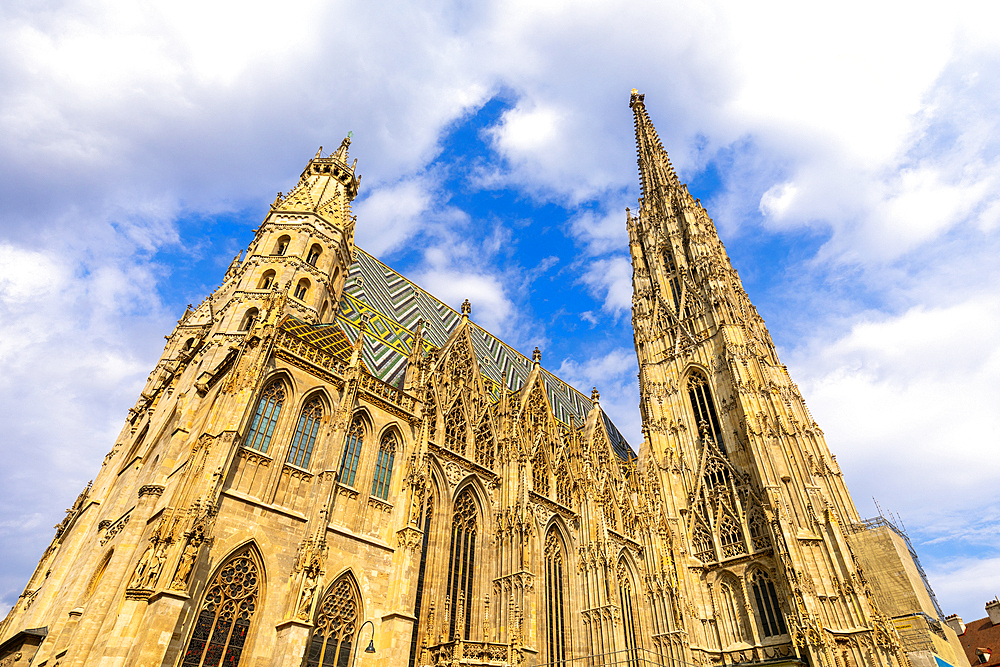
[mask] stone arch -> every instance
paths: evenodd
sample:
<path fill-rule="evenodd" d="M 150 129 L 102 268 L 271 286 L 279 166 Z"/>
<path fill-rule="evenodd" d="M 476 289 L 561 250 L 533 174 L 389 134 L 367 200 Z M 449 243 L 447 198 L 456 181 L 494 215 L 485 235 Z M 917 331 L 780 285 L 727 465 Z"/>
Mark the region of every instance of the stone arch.
<path fill-rule="evenodd" d="M 228 553 L 214 569 L 202 594 L 195 620 L 187 640 L 181 663 L 182 667 L 201 667 L 209 645 L 217 646 L 223 660 L 237 665 L 243 652 L 251 652 L 258 624 L 254 622 L 258 611 L 263 605 L 266 583 L 266 574 L 262 554 L 254 540 L 248 540 Z"/>
<path fill-rule="evenodd" d="M 753 638 L 750 632 L 750 622 L 746 615 L 746 602 L 745 591 L 740 578 L 734 573 L 728 570 L 719 570 L 715 578 L 714 585 L 719 617 L 722 626 L 719 630 L 720 643 L 723 649 L 727 648 L 735 644 L 744 643 Z"/>
<path fill-rule="evenodd" d="M 84 598 L 87 599 L 91 597 L 96 590 L 107 568 L 114 553 L 113 546 L 101 559 L 91 576 L 85 589 Z"/>
<path fill-rule="evenodd" d="M 347 568 L 331 578 L 330 582 L 316 606 L 313 620 L 314 626 L 307 644 L 303 663 L 307 667 L 318 667 L 322 665 L 336 665 L 340 667 L 347 667 L 353 659 L 360 630 L 366 616 L 362 591 L 351 569 Z"/>

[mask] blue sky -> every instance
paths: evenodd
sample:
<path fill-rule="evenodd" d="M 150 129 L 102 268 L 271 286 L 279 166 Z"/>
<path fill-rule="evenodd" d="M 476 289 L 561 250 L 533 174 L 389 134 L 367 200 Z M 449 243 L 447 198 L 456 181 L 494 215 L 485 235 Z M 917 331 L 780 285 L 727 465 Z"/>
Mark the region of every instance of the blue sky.
<path fill-rule="evenodd" d="M 0 12 L 0 411 L 4 424 L 0 478 L 0 607 L 14 602 L 62 514 L 100 465 L 177 317 L 216 285 L 234 255 L 247 244 L 278 190 L 288 190 L 319 144 L 332 149 L 352 129 L 362 192 L 355 204 L 358 244 L 455 307 L 469 297 L 474 319 L 526 353 L 538 344 L 546 366 L 583 389 L 598 385 L 605 408 L 635 447 L 640 440 L 629 308 L 631 288 L 623 210 L 639 196 L 628 90 L 638 87 L 681 177 L 706 205 L 748 290 L 840 463 L 862 515 L 876 514 L 872 496 L 906 523 L 946 612 L 974 620 L 1000 588 L 1000 493 L 993 477 L 1000 464 L 1000 319 L 999 74 L 995 6 L 960 2 L 944 16 L 936 5 L 867 2 L 825 7 L 793 3 L 550 2 L 382 4 L 174 2 L 167 9 L 148 2 L 10 2 Z"/>

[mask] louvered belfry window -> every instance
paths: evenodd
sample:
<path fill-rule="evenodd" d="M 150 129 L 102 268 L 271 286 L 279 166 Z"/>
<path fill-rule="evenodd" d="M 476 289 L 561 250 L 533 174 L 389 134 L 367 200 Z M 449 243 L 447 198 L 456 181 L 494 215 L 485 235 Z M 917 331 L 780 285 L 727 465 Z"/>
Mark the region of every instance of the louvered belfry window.
<path fill-rule="evenodd" d="M 785 622 L 779 606 L 775 587 L 770 577 L 761 570 L 757 570 L 752 579 L 752 590 L 759 620 L 763 632 L 763 636 L 768 637 L 787 633 Z"/>
<path fill-rule="evenodd" d="M 721 424 L 718 417 L 709 385 L 707 380 L 702 372 L 695 370 L 690 375 L 687 383 L 689 395 L 695 417 L 696 424 L 700 434 L 703 424 L 707 426 L 712 437 L 721 452 L 725 455 L 726 449 Z"/>
<path fill-rule="evenodd" d="M 450 555 L 448 569 L 448 586 L 446 604 L 449 609 L 450 620 L 449 627 L 449 638 L 469 639 L 472 617 L 471 613 L 477 527 L 477 510 L 475 502 L 470 491 L 466 489 L 460 493 L 455 502 L 451 534 Z"/>

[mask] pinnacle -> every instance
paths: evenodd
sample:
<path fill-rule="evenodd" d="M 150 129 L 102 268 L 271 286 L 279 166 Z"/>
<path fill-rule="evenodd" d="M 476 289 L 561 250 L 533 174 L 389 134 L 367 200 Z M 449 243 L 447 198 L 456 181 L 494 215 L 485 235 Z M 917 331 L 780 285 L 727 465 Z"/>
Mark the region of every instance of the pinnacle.
<path fill-rule="evenodd" d="M 639 166 L 642 194 L 643 198 L 661 188 L 667 189 L 676 187 L 680 184 L 656 130 L 645 108 L 644 97 L 637 89 L 632 89 L 629 106 L 633 109 L 637 151 L 637 161 Z"/>

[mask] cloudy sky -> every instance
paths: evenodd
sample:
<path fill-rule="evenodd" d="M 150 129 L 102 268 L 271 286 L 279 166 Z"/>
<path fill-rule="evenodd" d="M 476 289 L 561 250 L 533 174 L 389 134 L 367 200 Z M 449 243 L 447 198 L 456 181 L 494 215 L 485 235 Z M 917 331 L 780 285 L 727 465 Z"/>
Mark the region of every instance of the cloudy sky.
<path fill-rule="evenodd" d="M 279 190 L 288 190 L 319 145 L 334 149 L 350 129 L 363 180 L 357 207 L 359 244 L 454 306 L 469 297 L 475 319 L 523 351 L 541 346 L 545 365 L 584 389 L 598 385 L 610 415 L 635 446 L 640 439 L 629 313 L 631 290 L 623 209 L 639 196 L 628 91 L 638 87 L 681 176 L 706 204 L 741 275 L 838 459 L 863 516 L 878 514 L 872 498 L 906 524 L 946 612 L 980 619 L 985 602 L 1000 592 L 1000 339 L 1000 132 L 1000 15 L 992 3 L 840 2 L 451 2 L 393 3 L 8 0 L 0 8 L 0 363 L 0 613 L 15 601 L 63 513 L 98 468 L 179 315 L 214 287 Z"/>

